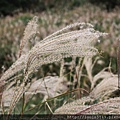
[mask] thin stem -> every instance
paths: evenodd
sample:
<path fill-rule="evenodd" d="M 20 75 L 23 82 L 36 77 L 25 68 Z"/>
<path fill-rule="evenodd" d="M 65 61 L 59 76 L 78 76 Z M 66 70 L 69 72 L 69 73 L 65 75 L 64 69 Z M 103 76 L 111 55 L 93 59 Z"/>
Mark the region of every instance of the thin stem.
<path fill-rule="evenodd" d="M 48 103 L 47 101 L 46 104 L 48 107 L 48 108 L 53 115 L 53 112 Z"/>
<path fill-rule="evenodd" d="M 22 116 L 24 114 L 25 102 L 25 93 L 23 93 L 22 106 L 22 114 L 21 112 Z"/>
<path fill-rule="evenodd" d="M 120 40 L 118 41 L 119 43 L 117 54 L 117 59 L 118 71 L 118 89 L 120 89 Z"/>

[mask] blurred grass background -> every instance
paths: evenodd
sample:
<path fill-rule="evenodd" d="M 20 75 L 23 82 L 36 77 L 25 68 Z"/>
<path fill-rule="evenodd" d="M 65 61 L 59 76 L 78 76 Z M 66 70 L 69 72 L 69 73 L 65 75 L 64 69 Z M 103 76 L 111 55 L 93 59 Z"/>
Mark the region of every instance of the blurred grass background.
<path fill-rule="evenodd" d="M 120 4 L 120 0 L 16 0 L 18 1 L 12 0 L 0 0 L 0 77 L 4 71 L 8 69 L 13 62 L 17 59 L 17 53 L 18 55 L 20 41 L 22 38 L 25 27 L 29 20 L 31 20 L 34 15 L 35 17 L 35 15 L 39 17 L 39 30 L 40 34 L 38 40 L 39 41 L 41 40 L 50 34 L 64 27 L 69 24 L 77 22 L 89 22 L 94 25 L 96 30 L 100 30 L 101 32 L 105 32 L 109 33 L 109 36 L 104 40 L 101 39 L 100 44 L 99 41 L 96 45 L 100 52 L 101 52 L 101 56 L 100 56 L 103 63 L 102 65 L 97 65 L 95 68 L 94 66 L 93 75 L 100 71 L 102 69 L 109 66 L 110 62 L 112 63 L 111 68 L 112 72 L 116 74 L 117 72 L 117 48 L 118 40 L 120 37 Z M 43 66 L 44 73 L 46 76 L 49 72 L 59 74 L 59 65 L 55 64 L 54 64 L 51 71 L 50 66 Z M 54 102 L 49 102 L 53 110 L 61 105 L 63 105 L 60 100 L 59 104 L 55 102 L 53 107 L 52 104 Z M 46 111 L 42 113 L 48 113 L 51 111 L 44 110 L 47 108 L 43 106 L 41 110 L 39 106 L 40 111 Z M 33 103 L 38 105 L 38 101 L 39 99 L 41 105 L 41 102 L 39 98 L 36 104 L 36 100 L 33 99 Z M 32 111 L 31 113 L 37 113 Z M 65 100 L 65 96 L 63 94 L 64 98 Z"/>

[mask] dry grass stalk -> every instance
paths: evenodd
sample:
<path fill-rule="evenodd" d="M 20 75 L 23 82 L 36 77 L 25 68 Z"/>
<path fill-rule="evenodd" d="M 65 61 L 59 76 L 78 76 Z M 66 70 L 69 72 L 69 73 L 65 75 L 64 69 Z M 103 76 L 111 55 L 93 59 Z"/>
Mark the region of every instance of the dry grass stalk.
<path fill-rule="evenodd" d="M 118 87 L 120 90 L 120 40 L 117 42 L 119 42 L 118 45 L 117 58 L 118 70 Z"/>

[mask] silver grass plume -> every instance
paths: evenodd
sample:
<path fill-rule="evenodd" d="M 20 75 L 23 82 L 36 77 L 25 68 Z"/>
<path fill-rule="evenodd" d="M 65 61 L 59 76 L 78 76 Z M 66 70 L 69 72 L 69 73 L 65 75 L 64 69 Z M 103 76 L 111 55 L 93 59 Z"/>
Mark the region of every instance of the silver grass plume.
<path fill-rule="evenodd" d="M 55 110 L 54 114 L 75 114 L 82 110 L 83 110 L 88 107 L 90 106 L 88 105 L 84 105 L 88 102 L 89 103 L 91 103 L 95 100 L 93 99 L 88 96 L 86 97 L 84 97 L 80 99 L 76 100 L 72 101 L 74 102 L 68 103 L 67 104 L 62 106 L 59 108 Z"/>
<path fill-rule="evenodd" d="M 82 27 L 87 27 L 91 28 L 95 27 L 91 24 L 89 23 L 83 23 L 85 22 L 81 23 L 77 22 L 78 23 L 74 23 L 69 25 L 58 31 L 57 31 L 54 33 L 48 36 L 44 39 L 43 38 L 42 42 L 46 42 L 48 40 L 49 42 L 49 39 L 54 37 L 60 34 L 65 33 L 72 28 L 79 27 L 82 29 L 84 28 Z"/>
<path fill-rule="evenodd" d="M 5 81 L 6 84 L 10 78 L 11 78 L 21 71 L 25 68 L 25 62 L 27 58 L 27 55 L 23 55 L 19 58 L 18 59 L 15 63 L 12 64 L 12 65 L 2 76 L 0 79 L 0 81 Z"/>
<path fill-rule="evenodd" d="M 107 97 L 109 97 L 109 95 L 113 94 L 111 93 L 118 89 L 118 76 L 116 75 L 112 75 L 108 77 L 107 75 L 107 73 L 109 75 L 109 73 L 106 72 L 106 73 L 105 75 L 103 71 L 103 73 L 106 77 L 107 76 L 107 77 L 102 80 L 92 91 L 90 94 L 90 95 L 92 98 L 101 99 Z M 103 77 L 102 75 L 101 77 Z"/>
<path fill-rule="evenodd" d="M 76 115 L 85 114 L 120 114 L 120 97 L 112 98 L 108 100 L 105 100 L 96 104 L 93 104 L 94 100 L 95 99 L 93 99 L 88 96 L 89 97 L 84 97 L 78 100 L 76 100 L 73 102 L 67 104 L 57 109 L 54 113 L 55 114 L 72 114 Z M 90 103 L 90 101 L 92 105 L 87 105 L 84 103 L 88 103 L 86 102 Z"/>
<path fill-rule="evenodd" d="M 19 58 L 21 56 L 22 52 L 23 49 L 25 45 L 28 41 L 29 40 L 33 38 L 38 32 L 38 26 L 37 21 L 38 23 L 38 18 L 39 17 L 35 16 L 33 18 L 28 24 L 25 29 L 23 38 L 22 39 L 20 45 Z"/>
<path fill-rule="evenodd" d="M 116 78 L 117 80 L 116 75 L 115 75 L 110 72 L 104 70 L 108 69 L 109 68 L 105 68 L 102 70 L 93 77 L 91 85 L 91 89 L 93 89 L 95 86 L 98 80 L 102 79 L 102 80 L 111 78 L 115 77 L 115 80 Z"/>
<path fill-rule="evenodd" d="M 98 32 L 97 30 L 97 32 L 92 28 L 86 28 L 82 30 L 78 30 L 70 32 L 64 33 L 49 39 L 50 40 L 45 40 L 48 42 L 42 41 L 38 43 L 40 44 L 38 44 L 32 48 L 28 55 L 27 62 L 26 60 L 25 73 L 29 74 L 33 72 L 37 69 L 39 69 L 40 66 L 44 64 L 52 63 L 58 61 L 59 61 L 64 58 L 75 56 L 79 57 L 92 56 L 96 54 L 98 52 L 96 48 L 93 47 L 93 43 L 101 36 L 107 35 L 106 34 Z"/>
<path fill-rule="evenodd" d="M 112 98 L 108 100 L 104 100 L 104 101 L 97 104 L 91 105 L 91 106 L 86 108 L 86 109 L 83 110 L 78 113 L 75 114 L 120 114 L 120 97 L 114 97 L 116 98 Z"/>

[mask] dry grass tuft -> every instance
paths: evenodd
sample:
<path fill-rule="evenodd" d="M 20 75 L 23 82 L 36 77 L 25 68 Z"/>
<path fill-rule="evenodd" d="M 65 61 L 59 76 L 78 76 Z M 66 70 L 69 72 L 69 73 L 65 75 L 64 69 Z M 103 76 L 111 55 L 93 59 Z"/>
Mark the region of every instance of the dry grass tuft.
<path fill-rule="evenodd" d="M 46 95 L 44 86 L 43 88 L 37 85 L 42 79 L 33 82 L 33 80 L 31 76 L 30 75 L 37 72 L 37 70 L 39 70 L 42 65 L 52 63 L 59 62 L 63 60 L 64 58 L 73 57 L 71 58 L 80 57 L 80 58 L 87 57 L 91 57 L 97 54 L 98 50 L 94 47 L 94 45 L 101 36 L 106 36 L 107 34 L 95 30 L 91 24 L 87 23 L 75 23 L 68 26 L 60 30 L 45 38 L 37 44 L 36 45 L 32 47 L 33 48 L 23 55 L 23 49 L 25 45 L 30 39 L 34 40 L 38 31 L 37 17 L 34 17 L 28 24 L 25 30 L 23 39 L 22 40 L 20 46 L 20 51 L 18 60 L 4 73 L 0 80 L 0 82 L 4 82 L 7 83 L 6 86 L 5 90 L 11 91 L 12 90 L 11 96 L 11 100 L 5 102 L 5 104 L 4 105 L 4 101 L 6 94 L 5 92 L 3 95 L 2 102 L 4 106 L 2 107 L 8 106 L 7 113 L 11 114 L 14 109 L 16 105 L 22 96 L 24 97 L 24 95 L 29 93 L 32 94 L 40 92 Z M 53 96 L 53 93 L 60 92 L 58 88 L 58 91 L 54 91 L 53 87 L 51 86 L 55 84 L 55 89 L 60 80 L 55 79 L 54 82 L 50 79 L 52 78 L 46 79 L 45 77 L 44 81 L 46 84 L 48 89 L 50 89 L 50 96 Z M 65 91 L 66 87 L 62 84 L 63 91 Z M 20 76 L 25 77 L 21 80 Z M 9 97 L 10 94 L 6 96 Z M 89 76 L 90 79 L 90 73 L 88 76 Z M 61 80 L 61 76 L 60 74 L 60 78 Z M 91 78 L 91 82 L 92 84 L 92 80 Z"/>

